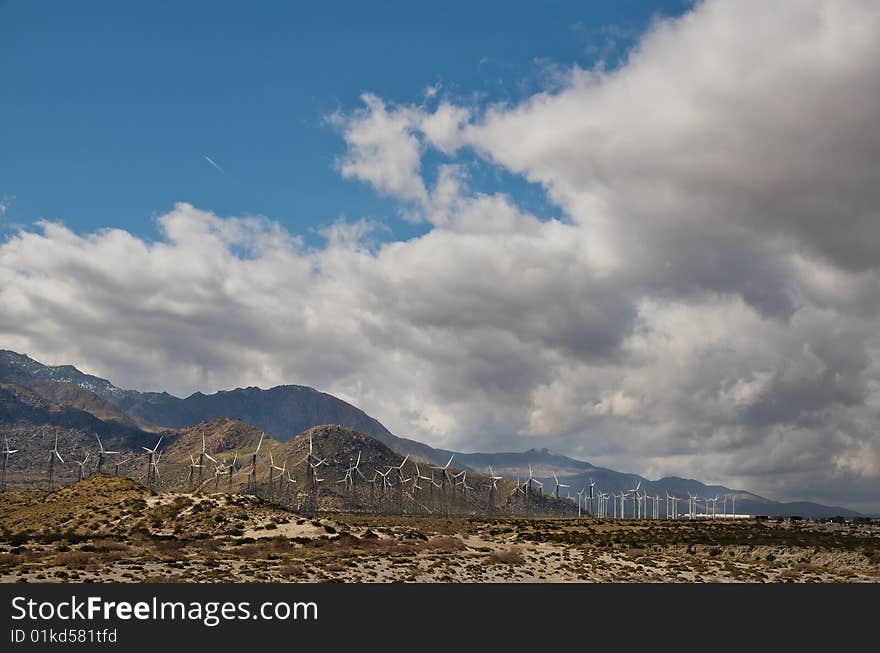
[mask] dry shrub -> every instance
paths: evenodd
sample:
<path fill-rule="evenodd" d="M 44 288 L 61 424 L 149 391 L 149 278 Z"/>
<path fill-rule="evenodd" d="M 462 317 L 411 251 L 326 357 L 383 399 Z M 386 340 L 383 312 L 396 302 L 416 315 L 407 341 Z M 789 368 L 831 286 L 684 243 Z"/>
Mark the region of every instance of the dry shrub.
<path fill-rule="evenodd" d="M 115 552 L 120 551 L 128 551 L 130 548 L 128 544 L 110 539 L 97 539 L 80 548 L 83 551 L 87 551 L 99 553 Z"/>
<path fill-rule="evenodd" d="M 422 548 L 439 553 L 452 553 L 461 551 L 467 548 L 466 545 L 460 538 L 452 536 L 439 536 L 430 539 L 422 544 Z"/>
<path fill-rule="evenodd" d="M 515 546 L 504 550 L 494 552 L 488 556 L 487 560 L 491 564 L 498 564 L 519 565 L 525 563 L 525 558 L 520 548 Z"/>
<path fill-rule="evenodd" d="M 307 571 L 303 564 L 293 561 L 287 561 L 282 564 L 279 570 L 281 574 L 289 578 L 300 578 L 306 575 Z"/>
<path fill-rule="evenodd" d="M 94 556 L 87 552 L 79 551 L 70 551 L 72 552 L 62 553 L 57 556 L 56 560 L 58 564 L 74 570 L 84 570 L 92 566 L 96 566 Z"/>
<path fill-rule="evenodd" d="M 275 557 L 282 553 L 292 550 L 295 546 L 288 538 L 280 537 L 258 538 L 255 542 L 248 544 L 244 544 L 237 548 L 237 553 L 244 558 L 263 559 Z"/>

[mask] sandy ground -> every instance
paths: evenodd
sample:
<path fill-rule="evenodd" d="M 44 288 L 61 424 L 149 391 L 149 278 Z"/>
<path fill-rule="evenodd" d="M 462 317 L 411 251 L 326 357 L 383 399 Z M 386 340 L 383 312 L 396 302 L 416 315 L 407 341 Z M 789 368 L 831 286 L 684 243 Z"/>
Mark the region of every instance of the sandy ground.
<path fill-rule="evenodd" d="M 421 582 L 469 582 L 492 583 L 529 582 L 880 582 L 880 525 L 834 524 L 763 524 L 741 520 L 736 523 L 672 521 L 400 517 L 329 513 L 314 518 L 290 512 L 248 496 L 166 494 L 142 497 L 134 493 L 119 501 L 109 500 L 99 506 L 60 502 L 49 505 L 19 495 L 0 505 L 0 582 Z"/>

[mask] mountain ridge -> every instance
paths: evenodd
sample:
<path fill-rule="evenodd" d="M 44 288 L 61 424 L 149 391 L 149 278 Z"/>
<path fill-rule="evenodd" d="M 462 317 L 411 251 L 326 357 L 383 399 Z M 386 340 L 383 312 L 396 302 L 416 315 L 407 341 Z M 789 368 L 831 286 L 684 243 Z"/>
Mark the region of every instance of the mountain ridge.
<path fill-rule="evenodd" d="M 859 516 L 857 512 L 838 506 L 826 506 L 812 502 L 778 502 L 753 493 L 676 477 L 651 480 L 638 475 L 604 468 L 543 449 L 531 449 L 525 452 L 466 453 L 434 448 L 417 441 L 397 436 L 364 411 L 330 394 L 303 385 L 279 385 L 265 390 L 252 386 L 206 394 L 197 391 L 183 399 L 165 392 L 141 392 L 119 388 L 109 381 L 83 372 L 71 365 L 46 366 L 24 354 L 0 349 L 0 383 L 9 381 L 37 389 L 37 394 L 63 396 L 65 392 L 51 392 L 39 383 L 72 384 L 116 407 L 128 421 L 125 425 L 144 432 L 185 428 L 220 417 L 235 418 L 260 429 L 282 443 L 315 426 L 335 424 L 369 435 L 401 455 L 410 455 L 429 464 L 444 465 L 451 455 L 459 467 L 482 473 L 492 466 L 496 472 L 509 478 L 526 477 L 528 464 L 532 465 L 537 479 L 551 486 L 554 473 L 561 483 L 569 485 L 572 494 L 587 485 L 591 476 L 603 491 L 622 492 L 641 482 L 643 488 L 664 497 L 666 491 L 680 494 L 690 492 L 706 498 L 716 495 L 736 496 L 738 512 L 775 515 L 797 513 L 806 516 Z M 103 404 L 82 394 L 76 398 L 81 406 L 88 408 Z"/>

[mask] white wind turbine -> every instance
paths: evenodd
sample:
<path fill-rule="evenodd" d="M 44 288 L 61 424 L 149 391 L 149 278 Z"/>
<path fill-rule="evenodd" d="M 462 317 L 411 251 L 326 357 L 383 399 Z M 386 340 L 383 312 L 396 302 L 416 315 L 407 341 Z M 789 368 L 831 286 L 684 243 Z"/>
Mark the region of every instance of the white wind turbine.
<path fill-rule="evenodd" d="M 231 492 L 233 476 L 236 474 L 235 466 L 236 466 L 238 451 L 236 450 L 233 457 L 232 461 L 227 465 L 228 472 L 227 479 L 227 493 Z"/>
<path fill-rule="evenodd" d="M 4 447 L 2 453 L 2 472 L 0 472 L 0 491 L 5 491 L 6 489 L 7 466 L 9 457 L 13 454 L 18 452 L 19 450 L 10 448 L 8 436 L 4 436 Z"/>
<path fill-rule="evenodd" d="M 193 488 L 195 470 L 201 468 L 202 466 L 197 460 L 193 454 L 189 454 L 192 463 L 188 467 L 188 484 L 191 489 Z"/>
<path fill-rule="evenodd" d="M 152 449 L 142 446 L 142 449 L 148 453 L 147 483 L 148 488 L 152 490 L 154 486 L 153 479 L 153 472 L 155 471 L 158 477 L 158 467 L 157 452 L 164 436 L 160 436 L 160 437 L 156 444 Z"/>
<path fill-rule="evenodd" d="M 419 480 L 431 481 L 432 479 L 431 477 L 427 477 L 422 474 L 417 463 L 414 462 L 415 468 L 415 473 L 414 478 L 418 479 Z"/>
<path fill-rule="evenodd" d="M 529 475 L 527 480 L 524 486 L 527 494 L 531 494 L 532 490 L 532 485 L 534 484 L 538 485 L 541 490 L 543 490 L 543 483 L 534 477 L 531 465 L 529 463 L 528 467 L 529 471 Z"/>
<path fill-rule="evenodd" d="M 590 502 L 589 513 L 593 512 L 594 488 L 596 486 L 596 482 L 594 482 L 590 475 L 589 480 L 589 494 Z"/>
<path fill-rule="evenodd" d="M 228 468 L 222 463 L 218 462 L 214 464 L 214 489 L 215 493 L 218 490 L 220 477 L 224 475 L 231 474 Z"/>
<path fill-rule="evenodd" d="M 489 479 L 490 483 L 489 490 L 489 514 L 495 514 L 496 510 L 496 498 L 498 489 L 497 482 L 503 478 L 495 473 L 491 466 L 489 466 Z"/>
<path fill-rule="evenodd" d="M 204 458 L 208 458 L 215 466 L 218 464 L 216 459 L 207 453 L 206 446 L 206 440 L 205 435 L 206 434 L 202 433 L 202 447 L 198 455 L 198 460 L 199 464 L 198 471 L 198 481 L 201 486 L 202 482 L 202 470 L 204 466 Z"/>
<path fill-rule="evenodd" d="M 257 456 L 261 447 L 265 434 L 261 432 L 258 443 L 254 451 L 250 453 L 251 461 L 248 483 L 248 491 L 257 494 L 257 479 L 256 475 L 257 465 Z"/>
<path fill-rule="evenodd" d="M 80 481 L 85 478 L 85 474 L 84 469 L 87 462 L 90 456 L 89 452 L 85 452 L 85 456 L 81 461 L 77 460 L 72 461 L 79 466 L 79 479 Z"/>
<path fill-rule="evenodd" d="M 271 500 L 274 490 L 274 471 L 280 471 L 283 478 L 284 468 L 280 467 L 275 463 L 273 454 L 270 447 L 268 451 L 269 455 L 268 483 L 269 493 L 269 497 Z"/>
<path fill-rule="evenodd" d="M 163 452 L 158 452 L 153 460 L 152 460 L 151 464 L 156 481 L 160 480 L 159 465 L 160 460 Z"/>
<path fill-rule="evenodd" d="M 48 491 L 52 491 L 54 476 L 54 464 L 56 457 L 61 464 L 65 463 L 58 450 L 58 434 L 56 431 L 54 446 L 50 451 L 50 455 L 48 463 Z"/>
<path fill-rule="evenodd" d="M 134 457 L 133 454 L 130 454 L 121 460 L 117 458 L 114 464 L 114 476 L 118 478 L 119 472 L 119 467 L 126 464 Z"/>
<path fill-rule="evenodd" d="M 698 497 L 688 492 L 689 502 L 689 519 L 695 519 L 697 515 L 697 507 Z"/>
<path fill-rule="evenodd" d="M 96 432 L 95 436 L 97 440 L 98 444 L 98 453 L 95 470 L 97 473 L 101 473 L 103 465 L 105 460 L 105 456 L 110 455 L 115 455 L 119 453 L 118 451 L 111 451 L 104 449 L 102 442 L 98 434 Z"/>
<path fill-rule="evenodd" d="M 378 471 L 374 471 L 374 475 L 371 479 L 366 479 L 366 483 L 370 484 L 370 501 L 371 507 L 375 509 L 375 486 L 379 476 Z"/>
<path fill-rule="evenodd" d="M 638 517 L 638 506 L 639 496 L 638 492 L 640 488 L 641 482 L 639 481 L 636 487 L 627 491 L 627 493 L 633 493 L 633 517 L 634 519 Z"/>
<path fill-rule="evenodd" d="M 445 466 L 439 467 L 435 466 L 431 467 L 432 470 L 441 471 L 442 475 L 441 484 L 445 486 L 452 483 L 452 479 L 449 470 L 451 463 L 454 458 L 454 453 L 448 461 Z"/>
<path fill-rule="evenodd" d="M 409 458 L 409 455 L 406 455 L 402 462 L 397 466 L 393 468 L 396 472 L 397 481 L 399 486 L 401 486 L 405 483 L 407 479 L 404 479 L 403 469 Z"/>
<path fill-rule="evenodd" d="M 393 467 L 389 467 L 384 473 L 377 469 L 376 472 L 382 479 L 382 490 L 383 496 L 387 494 L 388 489 L 392 488 L 393 486 L 388 477 L 393 469 Z"/>
<path fill-rule="evenodd" d="M 559 499 L 559 489 L 562 487 L 566 488 L 570 488 L 570 485 L 560 483 L 555 473 L 554 475 L 555 487 L 554 493 L 556 498 Z"/>
<path fill-rule="evenodd" d="M 292 478 L 290 471 L 290 469 L 288 469 L 286 473 L 287 489 L 287 490 L 289 494 L 292 490 L 292 486 L 297 482 L 296 479 Z"/>

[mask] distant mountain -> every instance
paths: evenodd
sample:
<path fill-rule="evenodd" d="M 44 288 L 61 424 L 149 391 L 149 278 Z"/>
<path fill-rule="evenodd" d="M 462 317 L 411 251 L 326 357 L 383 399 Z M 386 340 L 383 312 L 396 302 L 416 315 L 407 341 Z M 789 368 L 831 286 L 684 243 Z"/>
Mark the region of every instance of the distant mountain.
<path fill-rule="evenodd" d="M 8 350 L 0 350 L 0 382 L 17 383 L 27 386 L 32 380 L 69 383 L 89 391 L 114 403 L 118 399 L 129 393 L 138 394 L 132 391 L 128 391 L 118 388 L 108 381 L 82 372 L 71 365 L 47 366 L 40 363 L 23 354 Z"/>
<path fill-rule="evenodd" d="M 12 383 L 30 390 L 51 403 L 58 403 L 116 424 L 141 438 L 149 431 L 185 428 L 219 418 L 232 418 L 254 426 L 280 442 L 285 442 L 297 434 L 319 425 L 334 424 L 371 436 L 400 455 L 408 455 L 431 464 L 442 465 L 454 454 L 456 466 L 485 474 L 491 465 L 498 474 L 510 479 L 527 478 L 530 463 L 535 476 L 552 492 L 554 484 L 553 475 L 570 488 L 561 488 L 561 495 L 573 494 L 588 484 L 591 476 L 601 491 L 621 493 L 640 484 L 649 494 L 664 497 L 667 492 L 684 499 L 691 493 L 703 499 L 718 496 L 720 511 L 723 497 L 736 497 L 737 513 L 776 515 L 799 514 L 806 517 L 857 516 L 856 512 L 840 507 L 831 507 L 809 502 L 784 503 L 776 502 L 747 491 L 706 485 L 696 480 L 673 477 L 653 480 L 596 466 L 542 449 L 518 453 L 462 453 L 434 448 L 414 440 L 398 437 L 362 410 L 329 394 L 305 386 L 285 385 L 265 390 L 253 387 L 222 391 L 208 395 L 197 392 L 183 399 L 164 392 L 141 392 L 119 388 L 107 380 L 84 373 L 70 365 L 46 366 L 25 355 L 0 349 L 0 383 Z"/>
<path fill-rule="evenodd" d="M 723 499 L 727 497 L 727 511 L 733 511 L 732 497 L 736 497 L 736 514 L 758 514 L 770 516 L 798 515 L 808 517 L 859 516 L 857 512 L 838 506 L 828 506 L 811 502 L 777 502 L 745 490 L 733 489 L 718 485 L 707 485 L 697 480 L 673 477 L 651 480 L 638 475 L 619 472 L 574 459 L 543 449 L 534 449 L 520 453 L 487 453 L 457 454 L 455 461 L 472 469 L 482 470 L 491 465 L 496 473 L 511 478 L 519 477 L 525 480 L 530 464 L 535 477 L 552 491 L 555 483 L 554 473 L 561 484 L 570 485 L 560 493 L 573 495 L 584 488 L 588 493 L 590 481 L 595 482 L 594 497 L 598 491 L 617 493 L 626 492 L 640 484 L 639 492 L 646 492 L 652 497 L 659 496 L 664 510 L 666 493 L 684 500 L 679 502 L 679 512 L 685 511 L 689 494 L 699 497 L 698 512 L 705 512 L 705 499 L 719 497 L 715 507 L 719 515 L 723 509 Z M 627 511 L 631 510 L 631 500 L 627 500 Z"/>
<path fill-rule="evenodd" d="M 255 387 L 239 388 L 207 395 L 197 392 L 183 399 L 164 392 L 141 392 L 119 388 L 107 380 L 84 373 L 70 365 L 46 366 L 25 355 L 7 350 L 0 350 L 0 382 L 16 383 L 28 387 L 35 387 L 40 382 L 71 384 L 100 397 L 113 406 L 132 423 L 145 430 L 159 428 L 178 429 L 220 417 L 231 417 L 254 425 L 279 441 L 285 441 L 311 427 L 323 424 L 338 424 L 371 436 L 400 453 L 417 456 L 421 459 L 435 462 L 447 455 L 419 442 L 395 436 L 379 422 L 360 409 L 331 395 L 306 386 L 286 385 L 264 390 Z M 99 409 L 106 414 L 106 404 Z"/>

